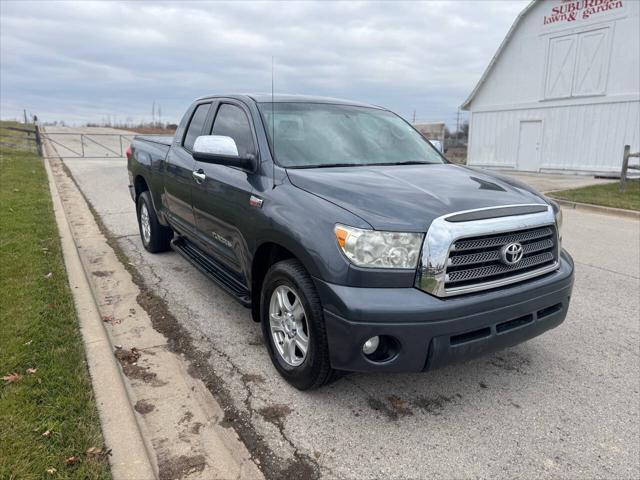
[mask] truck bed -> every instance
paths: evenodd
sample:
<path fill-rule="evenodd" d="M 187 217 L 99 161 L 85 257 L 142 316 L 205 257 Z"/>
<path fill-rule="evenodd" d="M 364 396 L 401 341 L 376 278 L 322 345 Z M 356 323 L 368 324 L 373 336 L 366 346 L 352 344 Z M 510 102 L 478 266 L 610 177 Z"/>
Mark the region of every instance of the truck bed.
<path fill-rule="evenodd" d="M 133 140 L 140 140 L 148 142 L 153 143 L 164 145 L 168 147 L 172 144 L 174 137 L 172 136 L 148 135 L 136 135 Z"/>

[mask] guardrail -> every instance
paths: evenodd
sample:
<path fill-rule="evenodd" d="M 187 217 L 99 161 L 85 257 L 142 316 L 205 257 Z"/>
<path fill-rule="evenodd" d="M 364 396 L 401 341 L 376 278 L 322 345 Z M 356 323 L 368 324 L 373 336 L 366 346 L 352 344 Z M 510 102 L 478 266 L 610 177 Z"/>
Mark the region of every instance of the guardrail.
<path fill-rule="evenodd" d="M 640 170 L 640 165 L 629 165 L 629 158 L 640 158 L 640 152 L 632 153 L 630 151 L 630 145 L 625 145 L 624 150 L 623 160 L 620 178 L 620 184 L 619 189 L 622 194 L 625 190 L 625 185 L 627 178 L 627 173 L 629 169 Z"/>

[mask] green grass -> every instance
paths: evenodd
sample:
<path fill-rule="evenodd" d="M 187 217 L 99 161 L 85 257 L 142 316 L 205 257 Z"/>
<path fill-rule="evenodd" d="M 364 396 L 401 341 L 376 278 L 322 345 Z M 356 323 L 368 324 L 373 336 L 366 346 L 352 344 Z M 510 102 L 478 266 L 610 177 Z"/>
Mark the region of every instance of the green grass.
<path fill-rule="evenodd" d="M 92 457 L 84 453 L 91 447 L 104 448 L 97 411 L 86 364 L 71 292 L 68 284 L 43 163 L 26 141 L 21 151 L 0 144 L 0 377 L 15 372 L 23 376 L 21 380 L 11 383 L 0 380 L 0 479 L 78 478 L 101 479 L 110 478 L 108 462 L 104 456 Z M 74 456 L 80 460 L 71 465 L 65 464 L 65 459 Z M 32 374 L 26 373 L 29 368 L 38 369 Z M 46 471 L 51 468 L 57 469 L 53 475 Z M 0 131 L 7 125 L 0 122 Z M 48 430 L 50 435 L 42 436 Z"/>
<path fill-rule="evenodd" d="M 619 182 L 609 184 L 597 185 L 562 191 L 554 192 L 548 194 L 552 197 L 576 202 L 640 211 L 640 180 L 631 180 L 626 182 L 624 194 L 619 191 Z"/>

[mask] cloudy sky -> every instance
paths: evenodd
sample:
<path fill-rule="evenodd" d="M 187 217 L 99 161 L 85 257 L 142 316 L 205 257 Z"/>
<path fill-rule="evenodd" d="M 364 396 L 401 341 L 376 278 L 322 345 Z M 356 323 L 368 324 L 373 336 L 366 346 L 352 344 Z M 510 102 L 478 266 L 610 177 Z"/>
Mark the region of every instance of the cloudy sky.
<path fill-rule="evenodd" d="M 18 118 L 24 108 L 46 120 L 62 120 L 74 124 L 105 119 L 136 122 L 150 119 L 153 101 L 160 103 L 163 120 L 175 122 L 193 98 L 211 93 L 271 91 L 271 57 L 275 57 L 275 92 L 323 95 L 351 99 L 383 105 L 410 119 L 414 113 L 421 120 L 443 120 L 454 126 L 456 110 L 472 89 L 520 10 L 526 6 L 527 0 L 392 2 L 232 2 L 98 2 L 26 1 L 0 0 L 0 105 L 2 118 Z"/>

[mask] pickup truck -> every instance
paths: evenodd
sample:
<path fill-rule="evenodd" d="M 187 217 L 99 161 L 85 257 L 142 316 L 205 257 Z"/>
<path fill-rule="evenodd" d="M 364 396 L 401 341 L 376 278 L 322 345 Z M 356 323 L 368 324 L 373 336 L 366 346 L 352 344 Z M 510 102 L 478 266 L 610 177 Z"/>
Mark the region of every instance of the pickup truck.
<path fill-rule="evenodd" d="M 415 372 L 428 370 L 518 344 L 561 324 L 567 314 L 573 283 L 573 261 L 561 244 L 562 215 L 558 205 L 529 187 L 510 178 L 451 163 L 403 119 L 384 108 L 336 99 L 283 95 L 230 95 L 199 98 L 188 108 L 173 138 L 136 136 L 127 152 L 130 193 L 135 203 L 143 247 L 151 253 L 174 249 L 251 311 L 253 321 L 260 322 L 266 348 L 277 371 L 293 386 L 302 390 L 320 387 L 345 371 Z"/>

